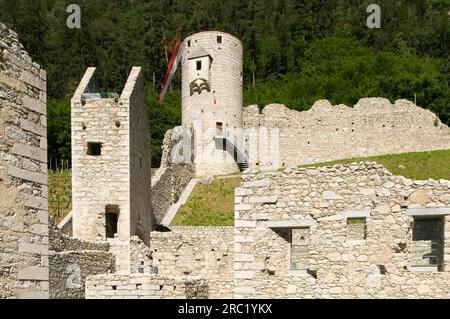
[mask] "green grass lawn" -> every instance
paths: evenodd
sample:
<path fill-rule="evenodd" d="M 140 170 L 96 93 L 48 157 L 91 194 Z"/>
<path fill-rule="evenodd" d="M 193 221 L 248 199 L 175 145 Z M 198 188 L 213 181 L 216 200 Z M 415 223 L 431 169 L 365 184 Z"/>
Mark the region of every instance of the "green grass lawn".
<path fill-rule="evenodd" d="M 179 211 L 172 222 L 172 226 L 234 226 L 234 189 L 240 185 L 240 177 L 236 178 L 222 179 L 214 179 L 211 184 L 197 184 L 187 202 Z"/>
<path fill-rule="evenodd" d="M 302 165 L 299 167 L 317 167 L 330 166 L 336 164 L 348 164 L 353 162 L 366 161 L 374 161 L 384 165 L 391 173 L 413 179 L 427 179 L 431 178 L 436 180 L 443 179 L 450 180 L 450 150 L 444 150 L 442 151 L 436 151 L 398 154 L 361 158 L 355 158 L 322 163 L 306 165 Z"/>

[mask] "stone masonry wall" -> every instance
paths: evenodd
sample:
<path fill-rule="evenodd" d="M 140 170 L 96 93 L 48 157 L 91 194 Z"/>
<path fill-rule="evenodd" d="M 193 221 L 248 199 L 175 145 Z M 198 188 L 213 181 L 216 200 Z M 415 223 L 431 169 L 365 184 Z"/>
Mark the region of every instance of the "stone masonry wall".
<path fill-rule="evenodd" d="M 168 232 L 151 232 L 151 247 L 153 262 L 153 267 L 157 268 L 158 274 L 166 276 L 182 277 L 183 276 L 200 276 L 208 279 L 210 298 L 232 298 L 233 260 L 233 251 L 232 247 L 233 237 L 233 227 L 171 227 L 172 231 Z"/>
<path fill-rule="evenodd" d="M 145 274 L 153 273 L 152 252 L 150 248 L 141 240 L 136 236 L 132 236 L 130 243 L 130 263 L 131 261 L 130 270 L 131 273 L 147 273 Z"/>
<path fill-rule="evenodd" d="M 0 23 L 0 298 L 49 298 L 48 224 L 47 183 L 46 72 L 38 64 L 33 62 L 19 41 L 16 33 Z"/>
<path fill-rule="evenodd" d="M 253 105 L 244 109 L 244 116 L 243 120 L 244 128 L 254 128 L 255 132 L 249 132 L 247 138 L 247 150 L 258 145 L 262 147 L 266 145 L 257 140 L 265 131 L 256 132 L 263 126 L 269 130 L 269 142 L 271 137 L 270 130 L 274 128 L 279 130 L 279 154 L 280 166 L 315 163 L 357 157 L 363 157 L 397 153 L 445 149 L 450 149 L 450 128 L 442 123 L 435 114 L 428 110 L 419 107 L 407 100 L 397 100 L 393 105 L 387 99 L 379 98 L 367 98 L 361 100 L 352 108 L 342 105 L 333 106 L 326 100 L 317 101 L 310 110 L 302 112 L 291 110 L 282 105 L 276 104 L 267 105 L 260 114 L 257 106 Z M 261 166 L 277 165 L 271 161 L 275 157 L 269 153 L 267 158 L 262 157 L 252 162 L 253 166 L 257 163 Z M 248 138 L 253 135 L 253 139 Z"/>
<path fill-rule="evenodd" d="M 235 298 L 450 298 L 450 182 L 445 180 L 413 180 L 393 175 L 380 165 L 370 162 L 319 168 L 287 169 L 283 172 L 245 175 L 241 186 L 236 189 L 235 208 L 234 257 Z M 444 233 L 443 243 L 444 247 L 441 271 L 414 267 L 415 255 L 412 251 L 414 218 L 430 218 L 434 216 L 441 216 Z M 303 236 L 302 240 L 306 240 L 308 253 L 297 257 L 306 262 L 304 266 L 291 263 L 291 247 L 294 243 L 291 238 L 292 229 L 307 229 L 308 238 Z M 366 218 L 366 239 L 355 240 L 348 237 L 348 218 Z M 293 245 L 293 253 L 300 251 Z"/>
<path fill-rule="evenodd" d="M 128 106 L 129 118 L 129 126 L 130 134 L 129 139 L 130 154 L 129 158 L 130 164 L 130 187 L 129 191 L 130 195 L 130 234 L 139 236 L 149 246 L 150 231 L 154 229 L 156 222 L 151 210 L 151 169 L 150 138 L 149 116 L 147 111 L 146 98 L 146 92 L 144 88 L 143 75 L 140 67 L 133 67 L 121 96 L 121 102 Z"/>
<path fill-rule="evenodd" d="M 70 238 L 63 234 L 51 220 L 50 224 L 49 235 L 50 246 L 49 261 L 50 299 L 83 299 L 85 296 L 85 285 L 86 277 L 90 275 L 103 274 L 109 273 L 115 271 L 115 259 L 112 253 L 108 252 L 110 245 L 106 242 L 94 242 L 84 241 L 74 238 Z"/>
<path fill-rule="evenodd" d="M 108 275 L 100 275 L 88 277 L 86 283 L 86 298 L 89 299 L 207 299 L 209 295 L 207 281 L 201 278 L 189 277 L 179 277 L 173 278 L 164 276 L 156 275 L 128 274 L 112 274 Z"/>
<path fill-rule="evenodd" d="M 151 187 L 152 191 L 152 209 L 158 224 L 160 223 L 170 206 L 177 202 L 182 193 L 194 175 L 194 168 L 191 162 L 187 163 L 183 163 L 181 158 L 179 158 L 179 153 L 184 145 L 183 138 L 188 138 L 183 135 L 184 131 L 182 127 L 177 127 L 167 131 L 164 138 L 162 148 L 163 149 L 161 162 L 161 166 L 156 171 L 152 177 Z"/>

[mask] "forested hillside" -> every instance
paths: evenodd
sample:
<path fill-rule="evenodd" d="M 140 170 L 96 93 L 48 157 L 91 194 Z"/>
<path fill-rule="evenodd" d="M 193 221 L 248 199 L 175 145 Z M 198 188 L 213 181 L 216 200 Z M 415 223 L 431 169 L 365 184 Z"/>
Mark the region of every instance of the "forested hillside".
<path fill-rule="evenodd" d="M 97 66 L 100 83 L 104 91 L 120 91 L 132 65 L 141 65 L 145 71 L 151 113 L 153 166 L 159 165 L 160 146 L 165 130 L 180 123 L 180 72 L 175 78 L 172 91 L 162 107 L 156 101 L 167 64 L 165 49 L 178 32 L 183 37 L 204 30 L 223 30 L 240 38 L 244 45 L 245 104 L 264 104 L 278 102 L 299 110 L 308 108 L 315 100 L 325 98 L 334 103 L 355 104 L 360 97 L 381 96 L 394 100 L 400 98 L 417 99 L 417 104 L 435 111 L 444 122 L 449 124 L 450 114 L 450 0 L 368 0 L 266 0 L 151 0 L 70 0 L 0 0 L 0 20 L 19 33 L 22 42 L 34 60 L 39 61 L 48 72 L 49 119 L 49 157 L 68 160 L 70 153 L 70 98 L 87 66 Z M 382 9 L 382 29 L 370 29 L 366 26 L 367 6 L 375 1 Z M 66 6 L 76 2 L 81 8 L 82 29 L 68 29 Z"/>

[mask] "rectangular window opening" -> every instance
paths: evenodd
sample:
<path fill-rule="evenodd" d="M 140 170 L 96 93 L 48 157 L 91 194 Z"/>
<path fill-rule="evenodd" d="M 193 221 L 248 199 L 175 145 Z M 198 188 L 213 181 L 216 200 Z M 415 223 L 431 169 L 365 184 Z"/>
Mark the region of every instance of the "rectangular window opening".
<path fill-rule="evenodd" d="M 366 238 L 366 218 L 364 217 L 360 217 L 356 218 L 348 218 L 347 221 L 347 240 L 365 240 Z"/>
<path fill-rule="evenodd" d="M 105 211 L 105 221 L 106 238 L 114 238 L 115 236 L 118 232 L 118 223 L 119 209 L 117 205 L 107 205 Z"/>
<path fill-rule="evenodd" d="M 196 61 L 196 70 L 198 71 L 202 69 L 202 61 Z"/>
<path fill-rule="evenodd" d="M 220 44 L 222 43 L 222 36 L 218 35 L 220 36 L 217 36 L 217 43 Z"/>
<path fill-rule="evenodd" d="M 444 244 L 444 221 L 443 217 L 414 217 L 412 238 L 411 261 L 411 266 L 426 271 L 443 271 Z"/>
<path fill-rule="evenodd" d="M 309 265 L 309 256 L 310 234 L 310 230 L 308 226 L 303 228 L 295 228 L 291 229 L 290 236 L 291 249 L 290 254 L 290 270 L 306 270 Z"/>
<path fill-rule="evenodd" d="M 96 142 L 88 142 L 87 145 L 87 155 L 94 156 L 100 156 L 102 151 L 102 143 Z"/>

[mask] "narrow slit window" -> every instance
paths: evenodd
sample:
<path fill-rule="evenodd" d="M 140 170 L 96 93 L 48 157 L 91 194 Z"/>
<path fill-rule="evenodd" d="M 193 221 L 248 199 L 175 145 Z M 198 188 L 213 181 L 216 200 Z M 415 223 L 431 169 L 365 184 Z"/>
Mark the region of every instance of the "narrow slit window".
<path fill-rule="evenodd" d="M 216 122 L 216 135 L 221 136 L 223 133 L 223 123 L 221 122 Z"/>
<path fill-rule="evenodd" d="M 102 143 L 96 142 L 88 142 L 87 145 L 87 155 L 94 156 L 100 156 L 102 152 Z"/>
<path fill-rule="evenodd" d="M 202 61 L 197 61 L 196 64 L 196 70 L 198 71 L 202 69 Z"/>

